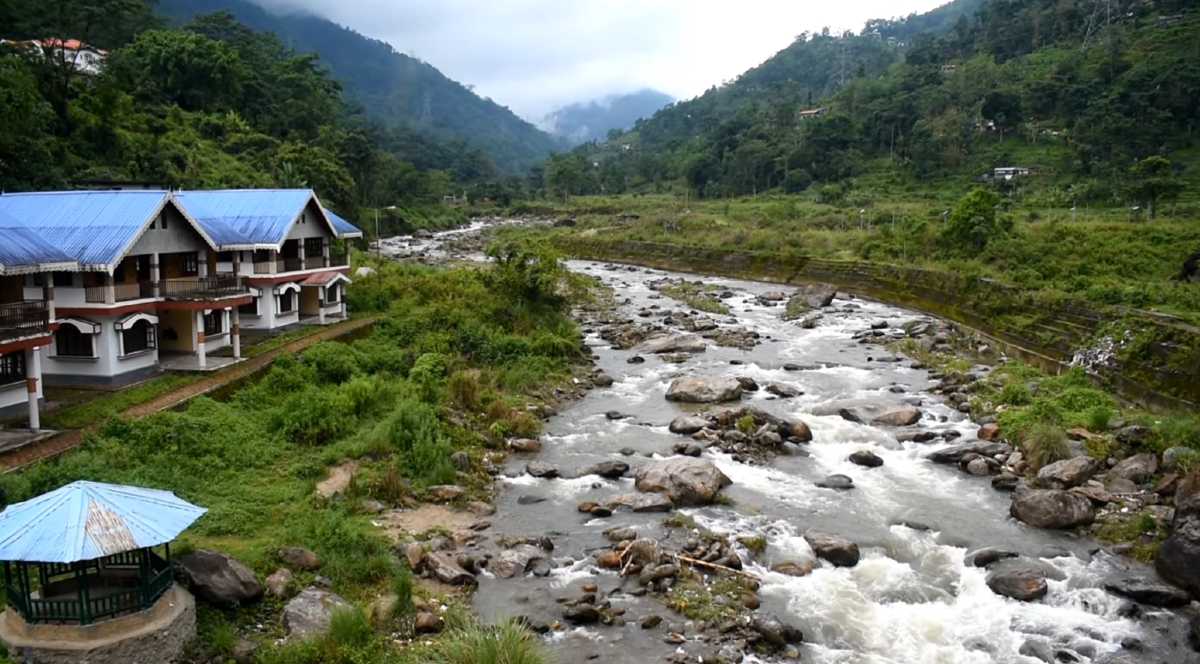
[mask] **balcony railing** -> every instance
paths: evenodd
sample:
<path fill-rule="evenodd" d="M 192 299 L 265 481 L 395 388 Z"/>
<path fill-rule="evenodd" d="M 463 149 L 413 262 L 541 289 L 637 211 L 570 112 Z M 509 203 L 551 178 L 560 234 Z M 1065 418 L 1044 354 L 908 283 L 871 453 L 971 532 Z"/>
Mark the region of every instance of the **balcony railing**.
<path fill-rule="evenodd" d="M 293 258 L 282 258 L 277 261 L 277 272 L 289 272 L 304 270 L 304 261 L 298 257 Z"/>
<path fill-rule="evenodd" d="M 270 274 L 274 273 L 276 265 L 276 261 L 257 261 L 253 263 L 253 270 L 254 274 Z"/>
<path fill-rule="evenodd" d="M 113 296 L 113 302 L 122 302 L 155 297 L 152 281 L 144 281 L 142 282 L 113 284 L 111 287 Z M 85 287 L 85 303 L 106 303 L 110 286 L 101 285 Z"/>
<path fill-rule="evenodd" d="M 186 299 L 203 300 L 234 296 L 244 294 L 249 291 L 240 277 L 230 274 L 221 274 L 202 277 L 188 277 L 163 280 L 160 285 L 161 296 L 168 299 Z"/>
<path fill-rule="evenodd" d="M 41 301 L 24 301 L 14 303 L 0 304 L 0 340 L 5 340 L 47 333 L 49 329 L 49 312 L 47 304 Z"/>
<path fill-rule="evenodd" d="M 323 256 L 313 256 L 304 258 L 304 263 L 305 269 L 317 269 L 326 267 L 328 263 L 327 259 Z"/>
<path fill-rule="evenodd" d="M 348 254 L 331 254 L 329 264 L 332 267 L 345 267 L 349 265 L 348 258 Z"/>

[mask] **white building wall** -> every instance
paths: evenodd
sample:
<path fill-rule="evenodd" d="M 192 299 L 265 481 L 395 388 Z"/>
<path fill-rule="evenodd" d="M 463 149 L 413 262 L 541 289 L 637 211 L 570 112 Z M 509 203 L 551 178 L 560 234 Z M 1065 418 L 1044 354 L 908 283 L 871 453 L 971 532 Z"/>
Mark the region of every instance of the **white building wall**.
<path fill-rule="evenodd" d="M 42 356 L 43 374 L 54 376 L 78 376 L 99 379 L 110 379 L 135 371 L 157 368 L 159 358 L 157 348 L 125 356 L 120 356 L 120 341 L 114 325 L 120 317 L 103 317 L 93 316 L 88 319 L 100 324 L 100 332 L 93 338 L 93 351 L 95 356 L 91 358 L 58 356 L 54 342 L 41 350 Z"/>

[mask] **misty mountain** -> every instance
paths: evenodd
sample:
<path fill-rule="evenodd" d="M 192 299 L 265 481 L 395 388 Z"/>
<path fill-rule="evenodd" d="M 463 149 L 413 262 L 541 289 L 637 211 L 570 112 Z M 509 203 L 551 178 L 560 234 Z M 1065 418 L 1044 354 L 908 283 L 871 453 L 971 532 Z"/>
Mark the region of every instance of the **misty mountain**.
<path fill-rule="evenodd" d="M 227 11 L 250 28 L 274 33 L 288 46 L 299 52 L 315 52 L 336 80 L 340 82 L 349 98 L 360 105 L 368 115 L 386 124 L 411 128 L 441 140 L 461 140 L 484 151 L 502 171 L 513 173 L 527 170 L 561 145 L 558 141 L 503 106 L 477 95 L 466 86 L 447 77 L 431 64 L 398 52 L 385 42 L 367 37 L 323 18 L 301 13 L 276 14 L 245 0 L 159 0 L 157 9 L 171 19 L 182 23 L 198 15 Z"/>
<path fill-rule="evenodd" d="M 653 89 L 643 89 L 631 93 L 610 95 L 602 99 L 568 105 L 548 114 L 542 125 L 551 133 L 575 145 L 595 140 L 605 140 L 611 130 L 627 130 L 633 127 L 637 120 L 649 117 L 675 101 L 671 96 Z"/>

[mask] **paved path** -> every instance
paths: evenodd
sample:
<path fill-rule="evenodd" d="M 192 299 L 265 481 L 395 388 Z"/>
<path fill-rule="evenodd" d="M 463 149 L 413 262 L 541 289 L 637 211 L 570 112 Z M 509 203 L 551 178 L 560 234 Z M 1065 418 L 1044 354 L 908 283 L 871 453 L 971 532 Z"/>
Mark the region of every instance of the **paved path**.
<path fill-rule="evenodd" d="M 349 320 L 327 327 L 255 357 L 214 373 L 203 379 L 122 411 L 119 415 L 126 419 L 139 419 L 158 412 L 176 407 L 196 397 L 211 393 L 229 384 L 251 376 L 262 370 L 281 354 L 298 352 L 321 341 L 342 337 L 374 324 L 376 317 Z M 96 431 L 102 423 L 95 423 L 81 430 L 66 431 L 45 440 L 5 453 L 0 453 L 0 472 L 11 472 L 41 460 L 51 458 L 80 445 L 87 434 Z"/>

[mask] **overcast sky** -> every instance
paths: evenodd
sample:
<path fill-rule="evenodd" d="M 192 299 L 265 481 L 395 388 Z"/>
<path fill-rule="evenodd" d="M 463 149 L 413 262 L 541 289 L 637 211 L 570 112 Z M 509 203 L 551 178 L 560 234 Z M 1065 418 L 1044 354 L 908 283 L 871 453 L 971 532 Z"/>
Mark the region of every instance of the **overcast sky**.
<path fill-rule="evenodd" d="M 932 9 L 948 0 L 254 0 L 264 6 L 277 9 L 307 9 L 368 36 L 389 42 L 397 50 L 423 59 L 450 76 L 534 122 L 559 106 L 646 87 L 654 88 L 681 99 L 693 97 L 767 59 L 804 31 L 859 29 L 869 18 L 892 17 Z"/>

